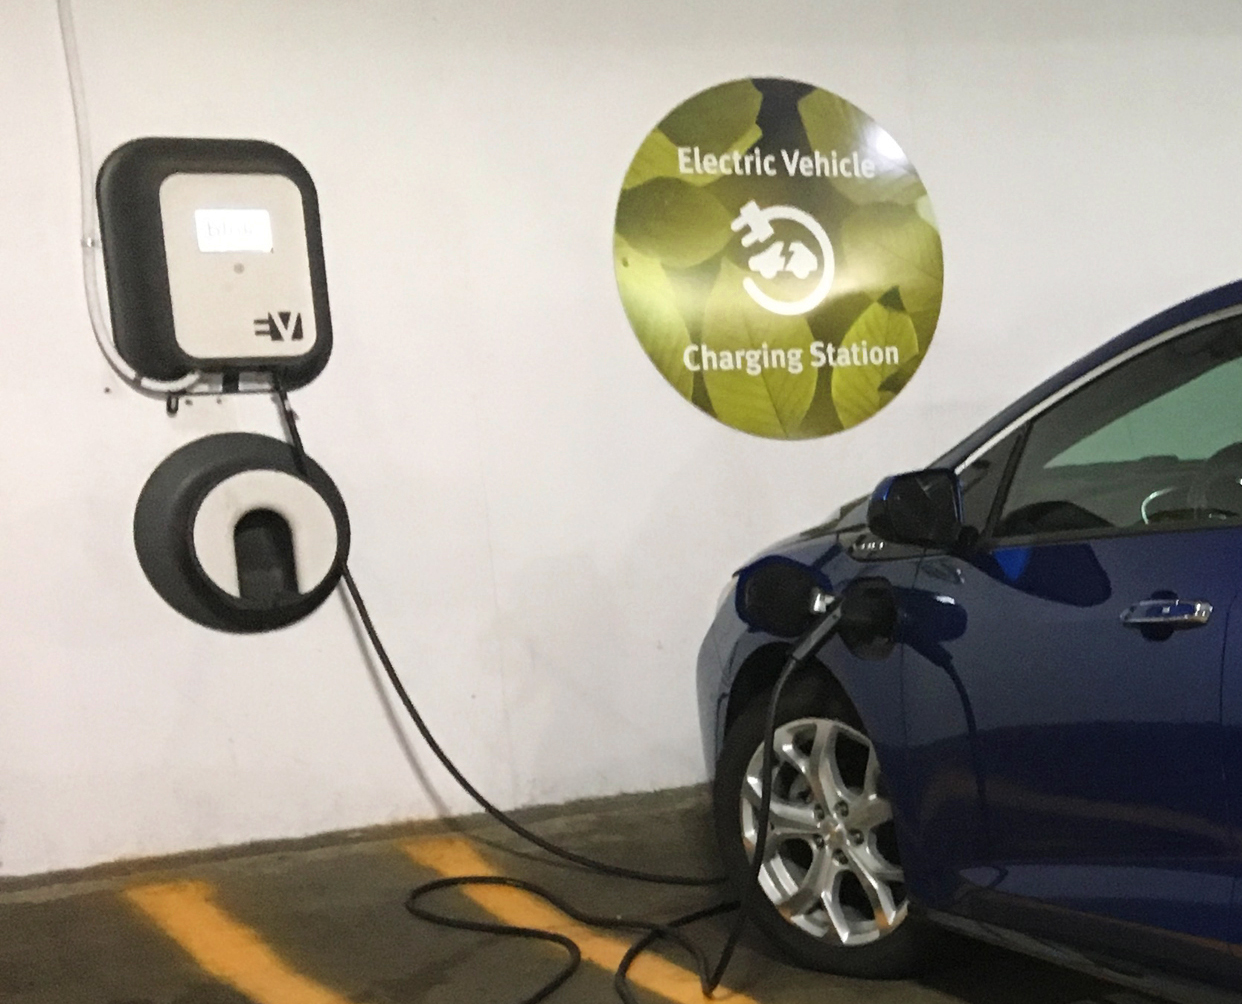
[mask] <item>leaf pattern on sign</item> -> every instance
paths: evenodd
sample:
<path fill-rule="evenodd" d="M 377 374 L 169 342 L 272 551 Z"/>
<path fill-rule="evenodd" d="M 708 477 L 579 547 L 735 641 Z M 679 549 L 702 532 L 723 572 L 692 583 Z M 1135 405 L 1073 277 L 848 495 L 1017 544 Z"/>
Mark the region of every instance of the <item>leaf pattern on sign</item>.
<path fill-rule="evenodd" d="M 802 438 L 801 423 L 814 395 L 818 372 L 810 366 L 811 330 L 805 318 L 772 314 L 758 307 L 745 292 L 741 282 L 746 273 L 726 259 L 706 303 L 702 329 L 704 346 L 722 357 L 727 352 L 736 366 L 731 370 L 704 368 L 703 377 L 716 416 L 728 424 L 751 433 L 772 438 Z M 736 368 L 737 351 L 762 351 L 763 345 L 788 353 L 792 349 L 800 353 L 801 373 L 790 373 L 787 367 L 765 369 L 758 375 L 748 374 L 744 355 L 741 369 Z"/>
<path fill-rule="evenodd" d="M 837 352 L 852 359 L 852 346 L 858 346 L 861 357 L 874 348 L 896 347 L 898 358 L 896 362 L 873 364 L 869 360 L 859 365 L 837 365 L 833 367 L 831 380 L 832 398 L 844 428 L 848 428 L 875 414 L 893 398 L 894 391 L 882 388 L 886 381 L 919 355 L 918 339 L 911 318 L 902 312 L 875 303 L 860 315 L 848 331 Z"/>
<path fill-rule="evenodd" d="M 879 389 L 882 393 L 886 392 L 894 396 L 902 390 L 917 370 L 923 359 L 923 355 L 914 355 L 909 360 L 904 360 L 898 368 L 881 382 Z"/>
<path fill-rule="evenodd" d="M 798 102 L 799 112 L 811 147 L 829 158 L 834 149 L 841 158 L 857 152 L 875 164 L 876 176 L 870 179 L 839 176 L 830 179 L 829 183 L 857 205 L 883 201 L 912 206 L 926 194 L 925 187 L 893 138 L 867 115 L 844 99 L 821 90 L 814 90 Z"/>
<path fill-rule="evenodd" d="M 817 310 L 807 315 L 815 339 L 834 349 L 839 345 L 858 316 L 875 302 L 863 293 L 854 293 L 830 298 Z M 841 431 L 843 426 L 832 399 L 830 371 L 825 371 L 817 383 L 814 397 L 803 422 L 803 433 L 808 436 L 821 436 Z"/>
<path fill-rule="evenodd" d="M 737 80 L 705 91 L 679 106 L 659 123 L 659 128 L 675 146 L 699 146 L 703 152 L 718 153 L 732 147 L 755 128 L 763 96 L 750 80 Z"/>
<path fill-rule="evenodd" d="M 628 169 L 622 185 L 623 192 L 636 187 L 654 178 L 661 177 L 677 177 L 679 173 L 677 148 L 658 127 L 649 133 L 639 148 Z"/>
<path fill-rule="evenodd" d="M 622 193 L 616 215 L 616 232 L 637 250 L 673 268 L 686 268 L 699 264 L 721 251 L 733 236 L 730 226 L 732 217 L 711 194 L 675 178 L 656 178 Z"/>
<path fill-rule="evenodd" d="M 659 261 L 636 250 L 621 237 L 614 238 L 614 254 L 619 291 L 626 314 L 645 351 L 660 372 L 684 398 L 690 399 L 693 391 L 693 373 L 685 368 L 683 357 L 685 349 L 691 344 L 691 337 L 677 306 L 674 288 Z"/>
<path fill-rule="evenodd" d="M 921 218 L 931 226 L 938 230 L 938 224 L 932 208 L 929 196 L 924 195 L 915 202 L 915 208 Z"/>
<path fill-rule="evenodd" d="M 877 300 L 895 286 L 916 330 L 921 351 L 929 344 L 940 312 L 943 286 L 943 260 L 939 234 L 916 210 L 888 204 L 877 204 L 858 208 L 844 220 L 840 237 L 843 266 L 839 271 L 834 293 L 860 291 Z"/>

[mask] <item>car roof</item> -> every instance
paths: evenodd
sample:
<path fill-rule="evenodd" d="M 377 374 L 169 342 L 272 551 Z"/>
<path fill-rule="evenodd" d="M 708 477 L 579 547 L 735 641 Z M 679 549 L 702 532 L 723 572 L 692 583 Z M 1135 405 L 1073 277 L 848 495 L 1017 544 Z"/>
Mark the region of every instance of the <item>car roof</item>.
<path fill-rule="evenodd" d="M 1242 280 L 1226 284 L 1183 301 L 1145 320 L 1105 343 L 1052 376 L 1015 401 L 933 463 L 933 467 L 957 467 L 991 439 L 1045 398 L 1117 355 L 1175 328 L 1242 304 Z"/>

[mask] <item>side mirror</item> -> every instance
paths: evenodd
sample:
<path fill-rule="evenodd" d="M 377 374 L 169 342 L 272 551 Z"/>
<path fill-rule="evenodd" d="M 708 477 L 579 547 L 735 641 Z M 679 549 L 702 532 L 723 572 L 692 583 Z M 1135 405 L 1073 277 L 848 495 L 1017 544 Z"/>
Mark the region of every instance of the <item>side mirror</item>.
<path fill-rule="evenodd" d="M 814 572 L 806 566 L 789 558 L 773 555 L 760 560 L 740 571 L 735 596 L 738 615 L 750 627 L 778 637 L 795 638 L 804 634 L 823 610 L 828 597 Z"/>
<path fill-rule="evenodd" d="M 867 527 L 879 537 L 890 542 L 937 548 L 950 548 L 958 543 L 962 530 L 961 485 L 955 473 L 947 469 L 929 469 L 890 477 L 881 482 L 871 497 L 867 514 Z"/>

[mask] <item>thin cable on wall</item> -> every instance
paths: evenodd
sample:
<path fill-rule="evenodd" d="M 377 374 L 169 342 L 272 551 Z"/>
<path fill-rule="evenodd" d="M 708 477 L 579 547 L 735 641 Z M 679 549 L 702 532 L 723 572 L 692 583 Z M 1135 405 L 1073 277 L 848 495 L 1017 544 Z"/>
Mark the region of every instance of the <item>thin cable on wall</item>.
<path fill-rule="evenodd" d="M 173 381 L 160 381 L 140 376 L 120 355 L 116 347 L 104 314 L 98 274 L 98 262 L 101 245 L 94 194 L 94 173 L 80 60 L 70 0 L 57 0 L 61 39 L 69 81 L 77 144 L 81 207 L 81 243 L 84 289 L 91 326 L 100 351 L 117 376 L 134 389 L 152 396 L 160 396 L 183 393 L 201 381 L 202 375 L 195 370 Z"/>

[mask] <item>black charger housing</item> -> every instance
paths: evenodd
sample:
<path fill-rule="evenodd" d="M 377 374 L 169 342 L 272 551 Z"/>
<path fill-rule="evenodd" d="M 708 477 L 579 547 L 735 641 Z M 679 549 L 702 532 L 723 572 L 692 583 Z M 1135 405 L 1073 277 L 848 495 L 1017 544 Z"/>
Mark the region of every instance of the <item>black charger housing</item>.
<path fill-rule="evenodd" d="M 109 154 L 98 174 L 96 190 L 113 335 L 120 356 L 143 377 L 172 381 L 194 371 L 223 374 L 225 390 L 243 372 L 274 372 L 288 389 L 308 383 L 324 369 L 333 346 L 317 193 L 309 173 L 293 155 L 274 144 L 253 140 L 147 137 L 128 142 Z M 198 212 L 268 214 L 268 246 L 204 246 L 202 229 L 195 248 L 194 226 Z M 261 291 L 268 275 L 297 272 L 284 286 L 298 289 L 298 296 L 266 296 Z M 221 304 L 236 317 L 200 317 L 202 303 Z M 182 188 L 181 209 L 170 216 L 168 191 Z M 197 336 L 191 328 L 215 324 L 220 331 Z"/>

